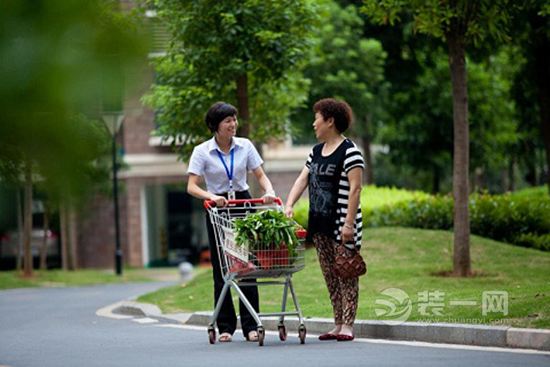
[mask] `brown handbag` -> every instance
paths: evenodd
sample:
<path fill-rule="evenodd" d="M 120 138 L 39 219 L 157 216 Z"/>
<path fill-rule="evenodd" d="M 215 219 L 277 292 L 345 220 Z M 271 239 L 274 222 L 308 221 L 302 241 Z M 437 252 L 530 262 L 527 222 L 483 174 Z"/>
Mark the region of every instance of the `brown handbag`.
<path fill-rule="evenodd" d="M 367 270 L 367 266 L 360 253 L 358 249 L 350 249 L 340 243 L 336 247 L 336 252 L 335 263 L 333 267 L 334 273 L 339 277 L 346 279 L 357 277 L 366 274 Z"/>

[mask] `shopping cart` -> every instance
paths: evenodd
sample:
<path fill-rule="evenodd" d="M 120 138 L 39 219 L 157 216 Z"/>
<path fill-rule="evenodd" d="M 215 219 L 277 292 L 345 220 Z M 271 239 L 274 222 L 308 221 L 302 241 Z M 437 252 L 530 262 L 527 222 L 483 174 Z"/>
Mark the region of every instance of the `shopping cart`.
<path fill-rule="evenodd" d="M 229 200 L 227 206 L 218 208 L 214 201 L 204 200 L 204 205 L 214 229 L 215 239 L 224 281 L 224 285 L 208 327 L 209 342 L 214 345 L 216 338 L 215 323 L 219 314 L 223 300 L 230 289 L 234 289 L 256 322 L 259 346 L 263 346 L 265 335 L 265 330 L 260 317 L 279 316 L 278 328 L 280 341 L 286 341 L 287 333 L 284 323 L 285 316 L 297 316 L 299 320 L 298 333 L 301 345 L 305 343 L 306 333 L 303 316 L 292 284 L 292 274 L 304 268 L 304 240 L 306 236 L 306 230 L 297 230 L 296 235 L 299 241 L 298 248 L 289 252 L 283 243 L 277 248 L 261 248 L 238 245 L 235 241 L 235 220 L 265 210 L 283 211 L 282 200 L 278 197 L 273 204 L 265 204 L 263 199 Z M 267 313 L 260 313 L 256 312 L 240 288 L 246 286 L 263 286 L 265 285 L 283 285 L 281 312 Z M 290 291 L 295 311 L 286 311 L 288 291 Z"/>

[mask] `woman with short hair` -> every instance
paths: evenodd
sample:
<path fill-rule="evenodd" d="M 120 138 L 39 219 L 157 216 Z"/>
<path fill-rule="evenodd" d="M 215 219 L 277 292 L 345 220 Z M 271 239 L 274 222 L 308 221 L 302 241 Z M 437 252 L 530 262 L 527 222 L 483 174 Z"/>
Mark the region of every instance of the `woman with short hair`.
<path fill-rule="evenodd" d="M 271 183 L 262 168 L 263 161 L 251 141 L 245 138 L 236 137 L 238 123 L 237 116 L 237 109 L 229 103 L 217 102 L 210 107 L 205 117 L 206 126 L 215 134 L 212 138 L 194 148 L 189 163 L 187 192 L 196 198 L 214 201 L 218 207 L 225 207 L 230 199 L 250 199 L 249 186 L 247 182 L 247 173 L 252 171 L 264 193 L 264 201 L 269 205 L 276 197 Z M 224 300 L 218 317 L 216 321 L 220 335 L 219 342 L 230 342 L 236 328 L 237 320 L 230 292 L 228 292 Z M 222 270 L 213 227 L 206 212 L 206 218 L 213 271 L 214 289 L 214 304 L 216 305 L 224 285 Z M 239 305 L 243 334 L 248 341 L 258 341 L 257 324 L 243 302 L 239 301 Z M 259 312 L 258 286 L 245 286 L 242 290 L 255 311 Z M 206 190 L 200 187 L 203 179 L 206 185 Z"/>

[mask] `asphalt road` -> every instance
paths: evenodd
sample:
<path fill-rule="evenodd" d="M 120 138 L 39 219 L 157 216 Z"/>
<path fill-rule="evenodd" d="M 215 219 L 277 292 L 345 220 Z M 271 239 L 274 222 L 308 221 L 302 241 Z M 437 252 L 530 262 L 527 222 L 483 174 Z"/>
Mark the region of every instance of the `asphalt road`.
<path fill-rule="evenodd" d="M 236 334 L 232 343 L 209 345 L 205 328 L 175 325 L 156 320 L 136 317 L 121 319 L 96 315 L 98 310 L 122 300 L 126 300 L 164 285 L 160 283 L 111 285 L 75 288 L 21 289 L 0 291 L 0 366 L 20 367 L 77 366 L 179 366 L 282 366 L 409 366 L 550 366 L 550 353 L 458 346 L 449 346 L 404 342 L 376 341 L 365 339 L 352 342 L 320 342 L 313 336 L 309 336 L 305 345 L 300 345 L 297 336 L 290 333 L 288 341 L 279 342 L 277 334 L 268 332 L 264 347 L 258 347 L 256 343 L 245 342 L 240 333 Z"/>

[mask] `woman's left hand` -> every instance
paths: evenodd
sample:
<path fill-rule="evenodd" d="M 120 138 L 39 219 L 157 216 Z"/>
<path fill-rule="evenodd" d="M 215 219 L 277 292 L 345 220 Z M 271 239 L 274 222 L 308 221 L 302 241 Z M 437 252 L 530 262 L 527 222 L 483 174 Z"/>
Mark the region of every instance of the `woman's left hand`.
<path fill-rule="evenodd" d="M 353 242 L 354 238 L 354 229 L 344 225 L 343 227 L 342 225 L 341 233 L 342 243 L 345 244 L 351 242 Z"/>

